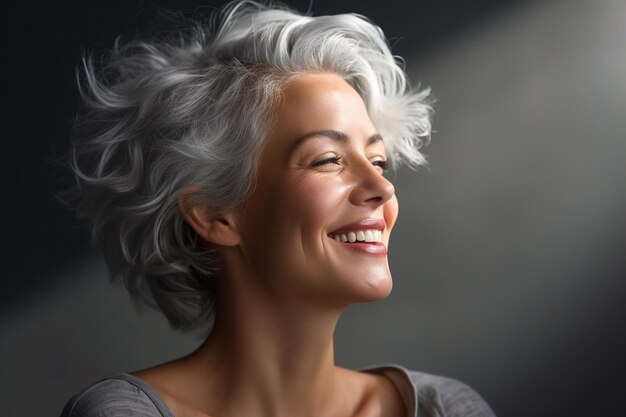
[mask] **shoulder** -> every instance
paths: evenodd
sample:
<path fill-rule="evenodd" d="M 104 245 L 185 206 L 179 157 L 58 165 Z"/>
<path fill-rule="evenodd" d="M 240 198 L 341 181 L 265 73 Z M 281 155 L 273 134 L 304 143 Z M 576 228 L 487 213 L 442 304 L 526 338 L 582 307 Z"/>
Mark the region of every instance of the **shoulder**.
<path fill-rule="evenodd" d="M 366 372 L 384 375 L 392 381 L 405 404 L 411 417 L 495 417 L 494 413 L 485 400 L 473 389 L 464 383 L 451 378 L 411 370 L 396 364 L 386 364 L 362 369 Z"/>
<path fill-rule="evenodd" d="M 495 415 L 487 403 L 476 391 L 466 384 L 455 379 L 421 372 L 416 371 L 406 370 L 415 390 L 416 397 L 419 410 L 418 416 L 439 417 L 494 417 Z"/>
<path fill-rule="evenodd" d="M 153 417 L 171 417 L 171 413 L 167 409 L 162 401 L 147 385 L 137 378 L 127 374 L 120 374 L 97 382 L 78 393 L 68 401 L 63 410 L 60 417 L 128 417 L 132 416 Z"/>

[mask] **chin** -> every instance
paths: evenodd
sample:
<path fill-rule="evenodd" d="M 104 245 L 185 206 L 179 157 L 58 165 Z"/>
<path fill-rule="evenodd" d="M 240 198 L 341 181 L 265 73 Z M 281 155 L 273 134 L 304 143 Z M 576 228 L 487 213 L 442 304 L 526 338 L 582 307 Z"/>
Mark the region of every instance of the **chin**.
<path fill-rule="evenodd" d="M 385 299 L 391 292 L 393 286 L 393 282 L 390 274 L 389 273 L 379 276 L 370 276 L 366 282 L 367 286 L 365 290 L 364 298 L 363 302 L 377 301 L 378 300 Z"/>

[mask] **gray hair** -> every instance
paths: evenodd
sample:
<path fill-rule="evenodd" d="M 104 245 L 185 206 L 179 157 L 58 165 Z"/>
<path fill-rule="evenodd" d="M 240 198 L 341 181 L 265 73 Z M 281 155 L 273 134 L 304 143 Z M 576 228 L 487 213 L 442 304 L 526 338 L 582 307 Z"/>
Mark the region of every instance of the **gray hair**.
<path fill-rule="evenodd" d="M 195 24 L 189 29 L 165 36 L 122 44 L 118 40 L 97 69 L 94 57 L 84 57 L 79 76 L 79 90 L 83 103 L 77 114 L 71 150 L 71 166 L 76 178 L 76 206 L 79 216 L 89 219 L 94 244 L 103 252 L 113 277 L 123 281 L 133 296 L 161 310 L 174 328 L 191 329 L 207 322 L 212 314 L 215 295 L 215 255 L 201 243 L 192 228 L 184 222 L 176 201 L 182 188 L 197 185 L 194 202 L 217 214 L 239 206 L 246 198 L 254 181 L 255 167 L 266 133 L 277 115 L 271 114 L 286 81 L 301 73 L 332 72 L 341 76 L 362 96 L 372 121 L 384 138 L 390 162 L 417 166 L 425 162 L 419 148 L 430 133 L 429 91 L 410 90 L 400 61 L 392 55 L 382 31 L 363 17 L 351 14 L 313 17 L 300 15 L 282 6 L 266 6 L 249 1 L 231 3 L 223 9 L 216 25 Z"/>

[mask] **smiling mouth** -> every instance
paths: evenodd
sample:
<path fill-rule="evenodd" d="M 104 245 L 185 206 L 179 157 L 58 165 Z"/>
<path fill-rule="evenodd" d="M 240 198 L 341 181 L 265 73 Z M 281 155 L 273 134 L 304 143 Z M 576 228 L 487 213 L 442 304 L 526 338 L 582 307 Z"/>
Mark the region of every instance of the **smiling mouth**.
<path fill-rule="evenodd" d="M 382 243 L 382 233 L 380 230 L 372 229 L 368 229 L 364 230 L 358 230 L 354 231 L 344 232 L 329 234 L 328 236 L 333 239 L 339 242 L 348 243 L 370 243 L 374 244 L 378 243 Z"/>

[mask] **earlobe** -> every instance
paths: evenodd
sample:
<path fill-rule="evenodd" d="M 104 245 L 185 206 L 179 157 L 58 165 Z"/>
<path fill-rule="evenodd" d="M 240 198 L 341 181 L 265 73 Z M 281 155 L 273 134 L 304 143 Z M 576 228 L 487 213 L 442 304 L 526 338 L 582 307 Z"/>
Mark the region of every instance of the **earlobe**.
<path fill-rule="evenodd" d="M 234 216 L 230 213 L 212 214 L 204 206 L 197 204 L 192 204 L 194 194 L 198 191 L 197 187 L 189 187 L 180 192 L 177 203 L 182 216 L 187 223 L 197 234 L 205 242 L 221 246 L 235 246 L 239 244 L 239 237 Z"/>

